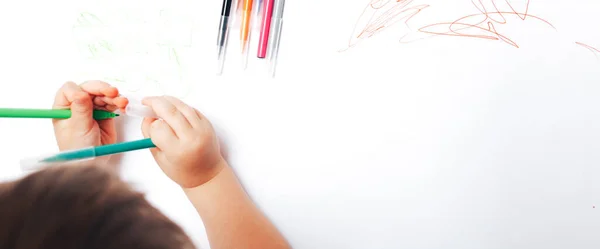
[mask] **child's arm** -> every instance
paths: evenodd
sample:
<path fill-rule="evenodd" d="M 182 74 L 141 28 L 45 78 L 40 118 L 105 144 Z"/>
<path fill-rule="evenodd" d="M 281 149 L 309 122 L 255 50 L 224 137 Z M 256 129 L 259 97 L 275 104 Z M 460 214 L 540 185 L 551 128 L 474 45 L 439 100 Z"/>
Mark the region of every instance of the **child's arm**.
<path fill-rule="evenodd" d="M 161 119 L 146 118 L 142 125 L 142 130 L 145 137 L 150 137 L 157 147 L 151 151 L 155 159 L 166 175 L 180 185 L 183 189 L 203 220 L 212 249 L 234 248 L 239 249 L 251 248 L 266 249 L 290 248 L 287 242 L 270 221 L 259 211 L 246 194 L 232 170 L 221 155 L 218 141 L 211 124 L 201 113 L 177 99 L 172 97 L 153 97 L 144 99 L 143 103 L 151 107 Z"/>
<path fill-rule="evenodd" d="M 185 189 L 186 194 L 202 218 L 210 241 L 211 247 L 215 249 L 228 248 L 257 248 L 265 249 L 290 248 L 285 240 L 275 227 L 258 209 L 247 196 L 231 168 L 225 166 L 223 170 L 209 182 L 195 188 Z"/>

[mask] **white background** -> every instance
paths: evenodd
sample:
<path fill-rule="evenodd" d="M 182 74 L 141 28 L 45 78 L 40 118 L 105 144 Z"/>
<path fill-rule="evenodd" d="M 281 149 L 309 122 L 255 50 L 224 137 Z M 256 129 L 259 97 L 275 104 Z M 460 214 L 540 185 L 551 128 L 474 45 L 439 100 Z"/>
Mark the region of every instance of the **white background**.
<path fill-rule="evenodd" d="M 268 78 L 263 63 L 251 54 L 247 71 L 240 70 L 238 31 L 232 32 L 224 76 L 216 77 L 216 39 L 221 1 L 4 1 L 0 10 L 0 63 L 3 67 L 0 100 L 1 107 L 50 108 L 54 93 L 64 81 L 105 77 L 114 62 L 133 67 L 145 74 L 160 67 L 159 84 L 140 83 L 135 73 L 125 82 L 112 82 L 131 97 L 168 93 L 183 99 L 210 117 L 223 141 L 228 158 L 252 198 L 296 248 L 599 248 L 600 240 L 600 61 L 593 52 L 575 44 L 579 42 L 600 48 L 600 4 L 594 0 L 565 1 L 531 1 L 530 12 L 551 22 L 556 29 L 530 19 L 508 18 L 507 23 L 495 27 L 520 45 L 517 49 L 499 41 L 453 37 L 438 37 L 404 45 L 397 41 L 409 30 L 402 22 L 340 54 L 368 0 L 342 1 L 287 1 L 277 78 Z M 83 58 L 72 30 L 80 11 L 91 11 L 119 21 L 118 11 L 151 19 L 163 8 L 191 19 L 191 26 L 164 36 L 188 46 L 183 49 L 183 81 L 158 59 L 139 66 L 134 58 L 99 63 Z M 148 199 L 186 229 L 200 247 L 209 248 L 202 223 L 181 191 L 160 170 L 147 151 L 136 151 L 116 158 L 125 179 L 147 193 Z M 20 158 L 56 151 L 50 120 L 26 120 L 0 119 L 1 157 L 0 180 L 13 179 L 22 175 L 17 165 Z M 429 23 L 450 21 L 477 11 L 470 1 L 414 1 L 432 5 L 410 21 L 414 30 Z M 120 118 L 120 141 L 141 139 L 140 119 Z M 505 1 L 496 1 L 499 8 L 506 10 Z M 153 43 L 143 39 L 130 46 Z M 525 2 L 511 1 L 521 9 Z M 194 39 L 180 38 L 189 33 Z"/>

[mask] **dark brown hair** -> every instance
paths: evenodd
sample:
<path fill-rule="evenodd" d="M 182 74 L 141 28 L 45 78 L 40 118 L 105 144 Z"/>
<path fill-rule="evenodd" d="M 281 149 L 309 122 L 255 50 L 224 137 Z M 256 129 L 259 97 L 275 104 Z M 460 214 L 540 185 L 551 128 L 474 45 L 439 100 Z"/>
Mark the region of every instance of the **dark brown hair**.
<path fill-rule="evenodd" d="M 0 184 L 0 249 L 129 249 L 133 248 L 146 249 L 183 249 L 194 248 L 192 242 L 182 229 L 150 204 L 141 193 L 135 191 L 114 173 L 97 166 L 76 167 L 70 166 L 61 166 L 47 169 L 33 173 L 18 181 Z"/>

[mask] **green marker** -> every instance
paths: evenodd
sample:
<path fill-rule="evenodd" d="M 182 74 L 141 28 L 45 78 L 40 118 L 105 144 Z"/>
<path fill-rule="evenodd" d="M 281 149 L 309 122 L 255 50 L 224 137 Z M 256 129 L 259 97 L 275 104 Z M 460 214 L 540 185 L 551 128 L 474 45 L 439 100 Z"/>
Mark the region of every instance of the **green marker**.
<path fill-rule="evenodd" d="M 41 168 L 63 163 L 68 162 L 87 160 L 90 160 L 98 157 L 126 152 L 130 151 L 157 147 L 153 143 L 150 138 L 145 139 L 120 143 L 87 148 L 76 150 L 66 151 L 55 154 L 35 157 L 36 158 L 28 158 L 21 160 L 20 165 L 23 170 L 35 170 Z"/>
<path fill-rule="evenodd" d="M 0 118 L 42 118 L 63 119 L 67 119 L 71 117 L 71 110 L 65 109 L 33 109 L 11 108 L 0 108 Z M 117 117 L 119 114 L 101 110 L 93 110 L 93 119 L 100 120 Z"/>

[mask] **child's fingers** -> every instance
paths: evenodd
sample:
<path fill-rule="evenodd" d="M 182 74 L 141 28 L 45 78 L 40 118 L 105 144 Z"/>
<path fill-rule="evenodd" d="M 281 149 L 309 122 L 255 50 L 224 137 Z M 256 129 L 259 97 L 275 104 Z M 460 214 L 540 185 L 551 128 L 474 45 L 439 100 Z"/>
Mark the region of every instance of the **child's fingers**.
<path fill-rule="evenodd" d="M 185 116 L 172 104 L 164 98 L 160 97 L 150 97 L 142 100 L 142 104 L 149 106 L 156 114 L 158 116 L 164 120 L 168 125 L 172 127 L 176 134 L 187 134 L 193 128 Z"/>
<path fill-rule="evenodd" d="M 123 109 L 126 107 L 129 102 L 127 98 L 123 97 L 117 97 L 113 98 L 113 97 L 100 96 L 96 96 L 95 98 L 94 96 L 94 103 L 95 105 L 100 107 L 109 106 L 113 106 L 117 107 L 114 109 Z"/>
<path fill-rule="evenodd" d="M 142 129 L 142 133 L 145 138 L 149 138 L 150 136 L 150 127 L 152 122 L 156 120 L 155 118 L 144 118 L 142 122 L 141 129 Z"/>
<path fill-rule="evenodd" d="M 125 108 L 120 108 L 117 106 L 112 104 L 108 104 L 106 100 L 105 102 L 102 98 L 106 98 L 104 97 L 100 97 L 96 96 L 98 97 L 93 98 L 94 109 L 103 110 L 110 112 L 113 112 L 119 109 L 123 109 Z M 113 101 L 108 101 L 111 102 Z"/>
<path fill-rule="evenodd" d="M 114 98 L 113 101 L 114 105 L 121 109 L 123 109 L 129 104 L 129 100 L 127 98 L 119 96 L 119 97 Z"/>
<path fill-rule="evenodd" d="M 186 118 L 191 125 L 196 128 L 201 126 L 200 118 L 197 114 L 196 110 L 192 107 L 186 104 L 182 101 L 174 97 L 169 96 L 165 96 L 164 98 L 176 107 Z"/>
<path fill-rule="evenodd" d="M 154 120 L 150 125 L 149 133 L 150 137 L 156 146 L 162 150 L 166 148 L 177 148 L 178 138 L 175 133 L 171 128 L 165 121 L 161 120 Z"/>
<path fill-rule="evenodd" d="M 153 118 L 144 118 L 144 119 L 141 126 L 143 137 L 148 138 L 150 138 L 150 130 L 151 124 L 157 119 Z M 160 157 L 161 151 L 159 145 L 158 147 L 158 144 L 156 148 L 151 148 L 149 149 L 151 152 L 154 158 L 157 162 L 158 164 L 158 160 Z M 153 143 L 156 145 L 157 141 L 156 143 L 153 139 Z"/>
<path fill-rule="evenodd" d="M 103 109 L 109 112 L 114 112 L 119 109 L 117 106 L 113 105 L 107 105 L 103 107 L 100 108 Z"/>
<path fill-rule="evenodd" d="M 93 98 L 93 102 L 95 106 L 102 107 L 106 106 L 107 105 L 106 101 L 104 101 L 103 97 L 97 96 Z"/>
<path fill-rule="evenodd" d="M 207 120 L 205 116 L 199 111 L 196 109 L 194 109 L 196 113 L 196 114 L 200 119 L 201 120 Z"/>
<path fill-rule="evenodd" d="M 72 82 L 67 82 L 59 89 L 55 97 L 53 108 L 66 108 L 70 107 L 73 102 L 75 101 L 76 97 L 81 97 L 82 94 L 86 94 L 81 89 L 81 88 L 74 83 Z"/>
<path fill-rule="evenodd" d="M 119 94 L 118 89 L 105 82 L 101 81 L 94 80 L 90 81 L 86 81 L 79 86 L 85 91 L 93 95 L 112 97 L 117 97 Z"/>
<path fill-rule="evenodd" d="M 144 118 L 141 125 L 142 133 L 145 138 L 150 138 L 150 130 L 151 124 L 157 119 L 153 118 Z M 159 158 L 162 158 L 161 154 L 160 145 L 159 147 L 158 144 L 156 148 L 150 148 L 150 150 L 155 160 L 158 162 Z M 153 139 L 153 143 L 156 145 L 156 143 Z"/>
<path fill-rule="evenodd" d="M 117 133 L 115 125 L 115 120 L 111 118 L 107 119 L 99 120 L 95 121 L 98 123 L 101 133 L 102 144 L 111 144 L 115 142 Z M 108 140 L 105 139 L 110 139 Z"/>
<path fill-rule="evenodd" d="M 142 123 L 142 132 L 145 138 L 151 138 L 152 142 L 160 149 L 162 150 L 165 148 L 176 148 L 178 139 L 175 133 L 170 126 L 166 124 L 163 120 L 160 120 L 152 118 L 145 118 Z"/>
<path fill-rule="evenodd" d="M 101 110 L 110 112 L 114 112 L 120 109 L 116 106 L 112 105 L 106 105 L 102 106 L 94 104 L 94 110 Z"/>
<path fill-rule="evenodd" d="M 60 109 L 67 109 L 67 108 L 71 110 L 71 117 L 70 119 L 74 120 L 83 127 L 87 129 L 91 129 L 93 120 L 92 118 L 93 104 L 92 100 L 89 94 L 83 91 L 79 86 L 72 82 L 67 82 L 61 87 L 56 96 L 53 108 Z"/>

